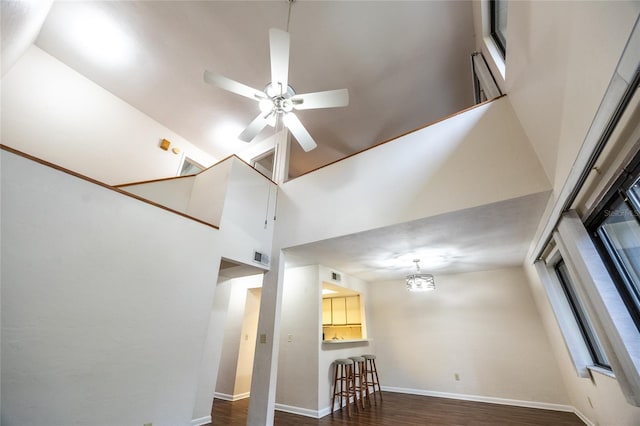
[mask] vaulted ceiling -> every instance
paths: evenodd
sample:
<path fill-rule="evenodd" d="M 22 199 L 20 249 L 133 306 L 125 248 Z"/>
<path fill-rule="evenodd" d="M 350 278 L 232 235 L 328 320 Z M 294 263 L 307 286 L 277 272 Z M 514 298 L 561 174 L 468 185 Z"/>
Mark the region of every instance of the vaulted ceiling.
<path fill-rule="evenodd" d="M 247 144 L 234 138 L 259 112 L 256 102 L 203 83 L 203 71 L 207 69 L 261 90 L 270 80 L 268 29 L 273 28 L 286 29 L 289 7 L 288 0 L 268 1 L 110 1 L 54 2 L 35 44 L 58 59 L 217 158 L 246 149 Z M 291 40 L 289 81 L 298 94 L 346 87 L 350 94 L 350 105 L 344 108 L 299 111 L 298 116 L 320 146 L 307 154 L 296 143 L 292 144 L 290 174 L 295 176 L 426 124 L 470 106 L 473 102 L 470 56 L 475 46 L 471 1 L 325 1 L 296 0 L 291 6 L 289 29 Z M 87 38 L 76 32 L 78 27 L 99 25 L 95 17 L 106 20 L 118 31 L 129 56 L 117 62 L 108 57 L 110 47 L 87 46 Z M 273 128 L 267 127 L 253 142 L 273 134 Z"/>

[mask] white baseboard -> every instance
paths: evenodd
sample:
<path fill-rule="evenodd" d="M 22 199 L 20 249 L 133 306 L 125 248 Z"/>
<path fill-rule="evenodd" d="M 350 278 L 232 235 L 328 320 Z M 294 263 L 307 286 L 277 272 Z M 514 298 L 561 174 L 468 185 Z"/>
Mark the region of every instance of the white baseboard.
<path fill-rule="evenodd" d="M 323 408 L 319 410 L 314 410 L 298 407 L 281 404 L 276 403 L 275 408 L 276 410 L 285 412 L 304 416 L 318 419 L 331 414 L 331 407 L 329 406 Z M 343 401 L 343 406 L 346 406 L 346 401 Z M 351 403 L 353 403 L 353 399 L 351 399 Z"/>
<path fill-rule="evenodd" d="M 316 419 L 322 417 L 319 411 L 298 407 L 281 404 L 275 403 L 275 410 L 303 416 L 307 417 L 316 418 Z"/>
<path fill-rule="evenodd" d="M 231 395 L 218 392 L 215 392 L 214 397 L 220 399 L 228 401 L 236 401 L 247 398 L 251 395 L 247 392 L 240 394 Z"/>
<path fill-rule="evenodd" d="M 588 426 L 597 426 L 574 407 L 567 405 L 532 401 L 518 400 L 493 397 L 432 391 L 417 389 L 403 388 L 382 386 L 382 391 L 453 399 L 496 404 L 550 410 L 554 411 L 571 412 L 575 414 Z M 330 406 L 317 410 L 313 410 L 305 408 L 275 403 L 275 410 L 318 419 L 327 416 L 332 412 Z M 234 395 L 230 395 L 216 392 L 215 397 L 221 399 L 231 401 L 235 401 L 249 397 L 249 393 Z M 211 422 L 211 416 L 200 418 L 191 421 L 191 426 L 200 426 Z"/>
<path fill-rule="evenodd" d="M 328 415 L 332 413 L 331 407 L 326 407 L 318 411 L 318 418 L 321 418 Z"/>
<path fill-rule="evenodd" d="M 209 416 L 203 417 L 196 419 L 192 419 L 190 425 L 193 426 L 200 426 L 212 423 L 212 418 L 209 414 Z"/>
<path fill-rule="evenodd" d="M 490 403 L 523 407 L 568 412 L 577 412 L 573 406 L 559 404 L 531 401 L 508 399 L 503 398 L 474 395 L 461 394 L 441 392 L 414 389 L 391 387 L 387 387 L 383 386 L 381 390 L 389 392 L 410 394 L 446 398 L 471 401 Z"/>

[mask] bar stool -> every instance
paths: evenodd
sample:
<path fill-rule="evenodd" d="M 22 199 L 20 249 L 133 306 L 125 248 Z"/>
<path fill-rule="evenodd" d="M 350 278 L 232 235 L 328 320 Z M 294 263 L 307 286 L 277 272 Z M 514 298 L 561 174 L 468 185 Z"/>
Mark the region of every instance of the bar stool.
<path fill-rule="evenodd" d="M 354 385 L 356 392 L 355 402 L 359 400 L 360 404 L 363 409 L 365 408 L 365 398 L 369 399 L 368 398 L 368 391 L 366 369 L 366 361 L 364 357 L 358 356 L 353 356 L 349 357 L 354 363 Z"/>
<path fill-rule="evenodd" d="M 340 407 L 342 410 L 343 402 L 343 397 L 346 397 L 347 416 L 351 416 L 350 398 L 353 394 L 355 401 L 354 370 L 354 362 L 350 359 L 336 359 L 334 362 L 335 367 L 334 380 L 334 388 L 331 405 L 332 413 L 333 414 L 335 407 L 335 402 L 336 396 L 339 396 L 339 401 Z M 354 406 L 358 409 L 357 402 Z"/>
<path fill-rule="evenodd" d="M 383 401 L 375 360 L 376 356 L 372 354 L 363 354 L 362 357 L 366 359 L 365 366 L 365 373 L 367 385 L 367 392 L 366 391 L 367 400 L 370 404 L 369 395 L 373 395 L 374 403 L 377 404 L 376 399 L 376 384 L 378 388 L 378 392 L 381 402 Z M 370 386 L 373 390 L 370 394 L 368 391 Z"/>

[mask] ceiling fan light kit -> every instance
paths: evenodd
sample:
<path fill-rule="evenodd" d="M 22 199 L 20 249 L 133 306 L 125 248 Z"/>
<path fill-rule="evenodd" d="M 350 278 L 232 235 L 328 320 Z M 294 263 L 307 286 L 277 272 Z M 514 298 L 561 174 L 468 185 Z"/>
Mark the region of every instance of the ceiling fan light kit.
<path fill-rule="evenodd" d="M 292 110 L 300 110 L 339 107 L 347 106 L 349 102 L 348 89 L 342 89 L 302 94 L 296 94 L 288 82 L 290 39 L 289 33 L 272 27 L 269 31 L 271 71 L 271 82 L 266 85 L 264 90 L 255 89 L 236 81 L 207 70 L 204 73 L 204 81 L 225 90 L 257 101 L 260 112 L 237 138 L 246 142 L 250 142 L 268 125 L 274 126 L 279 117 L 304 150 L 308 152 L 318 145 Z"/>

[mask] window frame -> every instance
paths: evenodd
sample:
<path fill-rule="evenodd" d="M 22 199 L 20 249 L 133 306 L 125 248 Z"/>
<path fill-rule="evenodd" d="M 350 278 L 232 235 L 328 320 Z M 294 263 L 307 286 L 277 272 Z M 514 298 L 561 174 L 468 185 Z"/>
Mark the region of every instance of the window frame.
<path fill-rule="evenodd" d="M 638 296 L 633 288 L 632 279 L 628 274 L 619 257 L 615 255 L 615 251 L 601 229 L 613 207 L 621 203 L 627 206 L 632 212 L 636 221 L 640 226 L 640 205 L 637 198 L 629 193 L 629 189 L 640 180 L 640 154 L 638 154 L 614 183 L 590 216 L 585 222 L 585 226 L 622 299 L 636 327 L 640 333 L 640 303 Z M 635 284 L 640 287 L 640 282 Z"/>
<path fill-rule="evenodd" d="M 577 291 L 574 280 L 563 258 L 561 258 L 553 264 L 553 268 L 561 288 L 571 310 L 574 319 L 583 339 L 585 347 L 588 351 L 594 366 L 610 372 L 612 369 L 603 347 L 598 336 L 584 307 L 584 303 Z M 560 271 L 561 267 L 564 267 L 564 272 Z"/>
<path fill-rule="evenodd" d="M 569 210 L 562 215 L 553 234 L 553 238 L 570 270 L 571 274 L 579 285 L 579 292 L 586 302 L 588 312 L 611 364 L 612 370 L 625 397 L 630 404 L 640 407 L 640 334 L 634 325 L 630 315 L 590 235 L 576 210 Z"/>
<path fill-rule="evenodd" d="M 506 49 L 507 45 L 506 34 L 503 34 L 499 27 L 499 3 L 504 2 L 506 7 L 506 0 L 489 0 L 489 33 L 498 50 L 501 54 L 503 59 L 507 58 L 506 57 Z"/>

